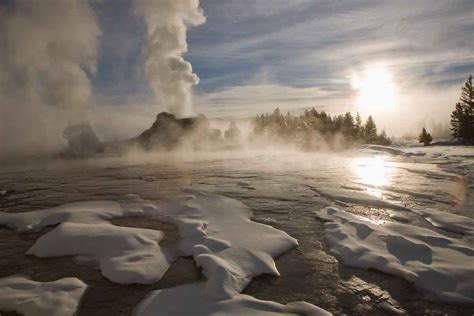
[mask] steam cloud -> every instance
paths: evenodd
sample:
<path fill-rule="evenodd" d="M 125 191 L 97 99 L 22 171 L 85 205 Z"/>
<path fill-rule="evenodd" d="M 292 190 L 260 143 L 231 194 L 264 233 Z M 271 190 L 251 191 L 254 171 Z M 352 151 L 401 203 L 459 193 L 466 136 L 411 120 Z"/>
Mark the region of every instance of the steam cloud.
<path fill-rule="evenodd" d="M 44 0 L 40 1 L 18 0 L 9 5 L 0 6 L 0 158 L 12 155 L 33 155 L 58 149 L 64 143 L 63 134 L 64 128 L 90 119 L 95 120 L 98 108 L 93 108 L 91 83 L 88 76 L 96 71 L 99 39 L 101 33 L 95 14 L 88 1 L 78 0 Z M 192 115 L 191 102 L 191 87 L 198 83 L 199 79 L 192 71 L 192 65 L 183 59 L 182 54 L 187 51 L 186 35 L 187 27 L 201 24 L 206 21 L 198 0 L 134 0 L 138 13 L 144 16 L 147 27 L 147 52 L 146 73 L 148 80 L 156 95 L 169 111 L 178 116 Z"/>
<path fill-rule="evenodd" d="M 12 7 L 0 8 L 0 46 L 4 53 L 0 55 L 0 154 L 19 152 L 30 153 L 50 150 L 53 146 L 61 143 L 62 131 L 67 123 L 81 116 L 90 103 L 91 93 L 91 85 L 87 72 L 94 73 L 96 64 L 98 40 L 100 32 L 95 15 L 87 1 L 77 0 L 45 0 L 39 1 L 17 0 Z"/>
<path fill-rule="evenodd" d="M 183 59 L 182 54 L 187 51 L 186 34 L 187 26 L 196 26 L 206 22 L 202 10 L 199 6 L 199 0 L 136 0 L 138 10 L 145 18 L 147 25 L 148 33 L 146 75 L 156 95 L 165 105 L 168 111 L 180 117 L 192 114 L 191 101 L 191 87 L 199 82 L 198 76 L 192 72 L 192 65 Z"/>

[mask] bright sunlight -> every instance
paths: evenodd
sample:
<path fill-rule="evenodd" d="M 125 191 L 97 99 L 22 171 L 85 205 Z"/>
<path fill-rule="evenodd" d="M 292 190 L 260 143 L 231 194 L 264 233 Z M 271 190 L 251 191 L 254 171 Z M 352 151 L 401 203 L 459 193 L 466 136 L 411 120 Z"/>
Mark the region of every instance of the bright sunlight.
<path fill-rule="evenodd" d="M 360 108 L 371 112 L 387 110 L 393 107 L 395 98 L 394 85 L 391 75 L 384 66 L 375 66 L 373 67 L 367 67 L 363 73 L 353 75 L 351 82 L 353 88 L 358 91 L 357 102 Z"/>

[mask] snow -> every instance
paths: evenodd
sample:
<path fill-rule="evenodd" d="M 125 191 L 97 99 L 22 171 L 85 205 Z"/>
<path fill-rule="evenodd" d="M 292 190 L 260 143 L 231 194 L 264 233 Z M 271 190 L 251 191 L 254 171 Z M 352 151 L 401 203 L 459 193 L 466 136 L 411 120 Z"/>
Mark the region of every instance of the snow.
<path fill-rule="evenodd" d="M 38 211 L 18 213 L 0 213 L 0 224 L 21 232 L 34 231 L 39 231 L 48 226 L 62 224 L 39 238 L 27 253 L 39 257 L 76 256 L 78 262 L 89 261 L 97 262 L 103 275 L 113 282 L 124 284 L 135 283 L 149 284 L 158 281 L 167 270 L 169 266 L 175 259 L 171 254 L 163 252 L 158 243 L 164 237 L 161 231 L 126 227 L 118 227 L 110 224 L 108 220 L 115 218 L 129 216 L 144 216 L 146 211 L 155 207 L 144 202 L 136 203 L 136 196 L 126 196 L 127 200 L 122 205 L 113 201 L 94 201 L 70 203 L 55 207 Z"/>
<path fill-rule="evenodd" d="M 328 207 L 314 213 L 319 218 L 328 222 L 324 224 L 325 230 L 325 236 L 333 253 L 337 255 L 344 264 L 355 267 L 367 269 L 371 268 L 387 273 L 399 276 L 414 284 L 418 288 L 447 303 L 474 304 L 474 250 L 465 242 L 447 237 L 430 230 L 423 228 L 394 222 L 383 225 L 376 225 L 365 219 L 361 219 L 350 213 L 332 207 Z"/>
<path fill-rule="evenodd" d="M 39 231 L 48 226 L 56 225 L 64 222 L 81 223 L 88 223 L 95 224 L 99 222 L 105 222 L 110 219 L 119 217 L 136 215 L 142 213 L 142 210 L 128 209 L 123 209 L 119 203 L 112 201 L 89 201 L 81 202 L 69 203 L 59 206 L 47 209 L 35 211 L 18 213 L 8 213 L 0 212 L 0 225 L 6 226 L 19 232 L 35 231 Z"/>
<path fill-rule="evenodd" d="M 154 291 L 138 305 L 133 314 L 139 316 L 172 315 L 193 315 L 195 316 L 216 315 L 284 315 L 295 314 L 309 316 L 325 316 L 331 314 L 320 308 L 304 302 L 297 302 L 284 305 L 275 302 L 259 300 L 247 295 L 237 294 L 228 299 L 218 300 L 209 297 L 206 293 L 206 285 L 203 283 L 194 283 L 180 286 L 167 289 Z"/>
<path fill-rule="evenodd" d="M 389 217 L 395 220 L 402 222 L 409 222 L 409 218 L 406 215 L 399 212 L 392 211 L 388 210 L 387 212 Z"/>
<path fill-rule="evenodd" d="M 466 235 L 474 236 L 474 219 L 459 215 L 445 212 L 441 212 L 433 209 L 426 209 L 424 210 L 414 210 L 414 212 L 422 216 L 434 226 L 448 231 Z"/>
<path fill-rule="evenodd" d="M 297 246 L 297 241 L 283 232 L 266 225 L 250 221 L 253 213 L 247 206 L 236 200 L 201 191 L 189 191 L 189 194 L 178 199 L 157 207 L 157 216 L 176 225 L 182 238 L 180 246 L 183 255 L 192 255 L 197 265 L 203 268 L 203 273 L 208 280 L 204 282 L 183 285 L 153 292 L 136 307 L 135 315 L 257 315 L 287 315 L 292 313 L 303 315 L 330 315 L 329 313 L 311 304 L 300 302 L 284 305 L 274 302 L 262 301 L 240 293 L 255 276 L 265 273 L 280 275 L 275 265 L 274 258 Z"/>
<path fill-rule="evenodd" d="M 179 246 L 183 256 L 192 255 L 197 265 L 203 268 L 203 273 L 207 278 L 206 291 L 211 297 L 228 298 L 242 291 L 255 276 L 265 273 L 279 275 L 273 258 L 280 256 L 298 245 L 296 240 L 284 232 L 267 225 L 251 221 L 252 213 L 248 207 L 239 201 L 222 196 L 203 192 L 192 191 L 187 195 L 158 207 L 158 215 L 161 220 L 173 223 L 177 226 L 182 239 Z"/>
<path fill-rule="evenodd" d="M 38 257 L 79 256 L 79 261 L 91 261 L 98 262 L 102 274 L 111 281 L 123 284 L 137 283 L 148 284 L 159 281 L 175 258 L 162 250 L 159 244 L 164 235 L 161 231 L 128 227 L 121 227 L 108 224 L 95 224 L 63 223 L 37 240 L 27 253 Z"/>
<path fill-rule="evenodd" d="M 359 148 L 364 149 L 368 149 L 377 152 L 388 153 L 392 155 L 403 155 L 406 153 L 402 150 L 387 146 L 375 145 L 364 145 Z"/>
<path fill-rule="evenodd" d="M 425 156 L 426 154 L 427 153 L 421 151 L 413 152 L 407 152 L 401 149 L 396 148 L 387 146 L 368 144 L 370 145 L 364 145 L 359 148 L 361 149 L 365 149 L 381 153 L 387 153 L 394 156 L 403 156 L 407 157 L 418 156 Z"/>
<path fill-rule="evenodd" d="M 140 305 L 144 312 L 154 310 L 156 305 L 160 312 L 175 305 L 169 302 L 181 302 L 189 297 L 195 306 L 177 303 L 175 307 L 185 315 L 198 308 L 206 308 L 206 312 L 242 314 L 281 314 L 291 312 L 300 312 L 306 315 L 326 315 L 322 310 L 310 304 L 302 303 L 283 305 L 277 303 L 260 301 L 240 293 L 251 281 L 253 277 L 266 273 L 280 275 L 273 259 L 298 246 L 297 241 L 284 232 L 267 225 L 251 221 L 252 213 L 247 206 L 236 200 L 202 191 L 188 191 L 179 198 L 157 205 L 147 204 L 137 196 L 129 195 L 127 203 L 120 204 L 107 201 L 72 203 L 40 211 L 24 213 L 0 213 L 1 224 L 20 231 L 40 230 L 47 226 L 59 224 L 56 228 L 41 236 L 26 253 L 40 257 L 76 256 L 77 261 L 97 262 L 102 274 L 111 281 L 122 284 L 139 283 L 149 284 L 158 281 L 178 255 L 192 256 L 206 278 L 206 282 L 159 291 Z M 109 219 L 131 215 L 148 217 L 176 225 L 181 238 L 175 254 L 162 249 L 159 244 L 165 234 L 156 230 L 116 226 L 109 223 Z M 159 298 L 167 295 L 172 296 L 164 300 Z"/>
<path fill-rule="evenodd" d="M 376 197 L 372 195 L 357 191 L 353 191 L 333 189 L 328 188 L 322 189 L 311 187 L 312 190 L 316 192 L 323 197 L 334 201 L 346 203 L 351 203 L 369 206 L 389 208 L 392 209 L 406 211 L 410 211 L 410 209 L 406 207 L 400 205 L 385 201 Z"/>
<path fill-rule="evenodd" d="M 75 315 L 78 306 L 81 298 L 88 286 L 77 278 L 65 278 L 50 282 L 38 282 L 19 276 L 6 277 L 0 280 L 0 310 L 9 312 L 12 311 L 23 314 L 27 316 L 62 316 Z"/>

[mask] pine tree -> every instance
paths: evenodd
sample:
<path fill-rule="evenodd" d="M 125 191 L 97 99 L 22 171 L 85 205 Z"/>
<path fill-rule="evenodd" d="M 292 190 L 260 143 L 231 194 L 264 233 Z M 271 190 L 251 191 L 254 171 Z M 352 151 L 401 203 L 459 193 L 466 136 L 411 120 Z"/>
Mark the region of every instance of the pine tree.
<path fill-rule="evenodd" d="M 228 128 L 224 133 L 224 136 L 227 141 L 231 142 L 235 142 L 239 140 L 240 140 L 241 134 L 241 133 L 235 122 L 236 121 L 231 121 Z"/>
<path fill-rule="evenodd" d="M 344 135 L 348 138 L 352 137 L 353 136 L 355 127 L 354 122 L 354 118 L 353 118 L 351 113 L 350 112 L 346 112 L 344 116 L 342 126 L 343 124 L 342 130 Z"/>
<path fill-rule="evenodd" d="M 375 123 L 371 115 L 368 118 L 366 123 L 364 127 L 364 133 L 365 139 L 367 143 L 374 143 L 377 139 L 377 128 Z"/>
<path fill-rule="evenodd" d="M 474 144 L 474 88 L 472 80 L 473 78 L 471 74 L 467 80 L 465 84 L 462 88 L 462 92 L 460 98 L 460 102 L 456 103 L 455 109 L 451 115 L 451 128 L 453 137 L 467 143 Z"/>
<path fill-rule="evenodd" d="M 355 138 L 361 138 L 362 136 L 362 131 L 363 127 L 362 124 L 362 120 L 359 114 L 360 113 L 357 113 L 355 121 L 355 127 L 354 134 Z"/>
<path fill-rule="evenodd" d="M 419 142 L 424 144 L 424 146 L 426 146 L 430 145 L 431 141 L 432 141 L 432 137 L 430 133 L 427 133 L 426 129 L 423 127 L 421 134 L 419 136 Z"/>

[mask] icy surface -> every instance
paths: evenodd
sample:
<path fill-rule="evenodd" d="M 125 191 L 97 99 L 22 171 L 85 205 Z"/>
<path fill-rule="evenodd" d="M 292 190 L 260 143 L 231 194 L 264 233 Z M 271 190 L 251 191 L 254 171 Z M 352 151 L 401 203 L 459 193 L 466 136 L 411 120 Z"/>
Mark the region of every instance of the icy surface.
<path fill-rule="evenodd" d="M 23 277 L 14 276 L 0 279 L 0 310 L 5 311 L 13 311 L 28 316 L 71 316 L 75 314 L 81 298 L 87 287 L 83 282 L 76 278 L 65 278 L 51 282 L 36 282 Z"/>
<path fill-rule="evenodd" d="M 95 224 L 63 223 L 37 240 L 33 247 L 28 250 L 27 254 L 34 255 L 38 257 L 52 257 L 72 255 L 79 256 L 80 261 L 93 261 L 99 263 L 99 267 L 103 275 L 113 282 L 124 284 L 137 283 L 148 284 L 158 281 L 166 271 L 174 259 L 171 255 L 164 252 L 158 244 L 163 237 L 163 233 L 156 230 L 126 227 L 120 227 L 109 224 Z"/>
<path fill-rule="evenodd" d="M 142 213 L 142 210 L 124 209 L 119 203 L 112 201 L 89 201 L 81 202 L 69 203 L 59 206 L 47 209 L 35 211 L 18 213 L 6 213 L 0 212 L 0 224 L 16 230 L 19 232 L 34 231 L 39 231 L 48 226 L 56 225 L 63 222 L 82 223 L 88 223 L 95 224 L 99 222 L 105 222 L 110 219 L 119 217 L 136 215 Z"/>
<path fill-rule="evenodd" d="M 371 268 L 399 276 L 415 284 L 415 286 L 433 295 L 444 302 L 470 304 L 474 303 L 474 250 L 467 244 L 461 241 L 444 236 L 430 230 L 419 227 L 397 223 L 387 223 L 383 225 L 376 225 L 365 219 L 361 219 L 350 213 L 329 207 L 316 212 L 316 216 L 328 222 L 324 224 L 326 238 L 333 252 L 341 259 L 344 264 L 365 269 Z"/>
<path fill-rule="evenodd" d="M 463 216 L 445 212 L 441 212 L 433 209 L 427 209 L 425 210 L 416 210 L 415 212 L 423 217 L 430 222 L 433 226 L 449 231 L 466 235 L 474 236 L 474 219 Z"/>
<path fill-rule="evenodd" d="M 134 315 L 139 316 L 172 315 L 192 315 L 196 316 L 217 315 L 285 315 L 294 314 L 308 316 L 326 316 L 331 314 L 326 311 L 308 303 L 300 302 L 291 303 L 284 305 L 275 302 L 259 300 L 247 295 L 237 294 L 228 299 L 218 300 L 209 297 L 206 292 L 204 283 L 195 283 L 152 292 L 149 296 L 137 306 Z"/>
<path fill-rule="evenodd" d="M 388 153 L 392 155 L 404 155 L 405 153 L 403 150 L 387 146 L 375 145 L 364 145 L 360 147 L 362 148 L 360 149 L 366 149 L 371 150 L 377 152 Z"/>
<path fill-rule="evenodd" d="M 193 256 L 197 266 L 202 268 L 207 281 L 198 285 L 189 286 L 194 290 L 188 291 L 188 285 L 161 291 L 159 293 L 173 293 L 173 300 L 182 300 L 191 295 L 195 305 L 205 304 L 210 311 L 239 314 L 256 312 L 281 314 L 286 311 L 322 311 L 312 305 L 304 303 L 290 304 L 286 306 L 271 302 L 262 302 L 239 293 L 249 284 L 253 277 L 266 273 L 279 275 L 274 259 L 297 246 L 297 241 L 284 232 L 267 225 L 251 221 L 252 212 L 246 205 L 234 199 L 202 191 L 187 191 L 187 193 L 166 203 L 155 205 L 147 204 L 137 196 L 130 195 L 125 206 L 105 201 L 68 204 L 41 211 L 11 214 L 2 213 L 3 225 L 22 231 L 29 230 L 38 230 L 48 225 L 61 224 L 39 238 L 26 253 L 39 257 L 76 256 L 78 261 L 97 262 L 103 275 L 113 282 L 124 284 L 137 283 L 146 284 L 156 282 L 160 279 L 177 256 L 163 250 L 159 244 L 163 237 L 163 232 L 147 229 L 115 226 L 106 221 L 113 218 L 133 215 L 153 218 L 176 225 L 181 238 L 177 246 L 179 255 L 186 256 Z M 160 306 L 159 310 L 169 307 L 171 301 L 153 300 L 153 306 Z M 183 305 L 192 309 L 182 311 L 182 316 L 195 308 L 193 306 Z"/>
<path fill-rule="evenodd" d="M 360 192 L 354 191 L 345 190 L 323 189 L 319 189 L 311 188 L 316 192 L 322 196 L 329 199 L 349 203 L 359 204 L 369 206 L 382 207 L 394 209 L 398 210 L 409 211 L 410 209 L 404 206 L 399 205 L 382 200 L 372 195 Z"/>
<path fill-rule="evenodd" d="M 448 236 L 459 238 L 455 243 L 466 245 L 465 255 L 472 249 L 468 219 L 450 218 L 450 214 L 474 218 L 474 149 L 470 147 L 428 147 L 414 146 L 396 148 L 391 155 L 388 150 L 359 149 L 337 154 L 327 153 L 270 152 L 221 155 L 210 155 L 203 159 L 190 155 L 187 161 L 177 162 L 155 156 L 144 162 L 141 156 L 132 162 L 82 161 L 25 170 L 13 170 L 1 165 L 0 182 L 0 212 L 0 224 L 22 231 L 39 231 L 44 227 L 67 223 L 94 225 L 108 225 L 111 219 L 124 217 L 113 224 L 167 230 L 163 221 L 175 223 L 182 233 L 188 233 L 179 246 L 180 254 L 201 257 L 201 266 L 210 278 L 203 290 L 208 301 L 225 301 L 245 285 L 247 279 L 271 266 L 269 257 L 265 264 L 244 264 L 250 257 L 232 261 L 229 253 L 247 253 L 236 246 L 235 237 L 214 232 L 209 226 L 225 232 L 230 225 L 224 225 L 201 209 L 199 194 L 190 192 L 187 198 L 174 199 L 184 187 L 207 190 L 239 200 L 250 206 L 257 221 L 272 225 L 299 239 L 300 249 L 289 253 L 279 260 L 280 278 L 256 278 L 246 289 L 246 293 L 261 299 L 288 302 L 295 298 L 312 302 L 337 314 L 381 314 L 385 313 L 384 301 L 413 315 L 422 314 L 426 309 L 448 314 L 472 314 L 470 307 L 445 304 L 440 300 L 428 303 L 422 299 L 422 293 L 406 281 L 369 270 L 355 271 L 346 267 L 324 250 L 326 243 L 320 221 L 315 219 L 312 210 L 335 204 L 354 214 L 370 220 L 369 224 L 394 221 L 405 222 L 415 231 L 420 227 L 437 232 L 442 241 L 439 245 L 428 245 L 435 253 L 449 261 L 452 253 L 442 243 Z M 25 257 L 23 253 L 32 246 L 37 234 L 18 236 L 6 230 L 0 230 L 1 248 L 0 272 L 5 276 L 20 273 L 29 273 L 35 279 L 61 278 L 67 271 L 72 277 L 77 267 L 68 258 L 43 260 Z M 86 314 L 95 310 L 93 304 L 114 305 L 115 311 L 134 308 L 149 287 L 173 286 L 197 280 L 202 277 L 189 258 L 181 258 L 166 274 L 158 285 L 140 286 L 140 298 L 133 298 L 136 286 L 116 286 L 95 272 L 100 289 L 112 289 L 107 297 L 86 295 L 81 306 Z M 123 203 L 123 195 L 132 193 L 152 201 L 172 200 L 168 203 L 145 207 L 139 198 L 134 205 Z M 81 200 L 88 201 L 100 199 L 121 201 L 96 207 L 88 202 L 70 203 Z M 35 211 L 54 204 L 64 204 L 51 212 Z M 465 269 L 456 278 L 470 280 L 472 271 Z M 198 206 L 185 211 L 187 200 L 198 202 Z M 80 261 L 93 260 L 94 255 L 76 255 Z M 397 235 L 418 243 L 427 243 L 405 235 L 396 231 Z M 232 276 L 231 280 L 215 277 L 217 286 L 211 281 L 212 275 Z M 48 262 L 59 271 L 39 269 Z M 439 283 L 445 284 L 452 274 L 449 270 Z M 218 298 L 212 295 L 219 286 L 223 289 Z M 202 256 L 200 248 L 210 252 L 211 256 Z M 439 270 L 436 266 L 426 264 L 426 269 Z M 412 270 L 413 260 L 408 260 L 407 266 Z M 442 267 L 436 277 L 448 271 Z M 115 296 L 128 298 L 119 303 Z M 161 246 L 167 250 L 169 238 Z M 219 249 L 234 248 L 222 254 Z M 75 207 L 78 212 L 63 211 Z M 159 220 L 147 220 L 148 215 Z M 90 293 L 100 291 L 95 286 Z M 190 265 L 181 265 L 181 259 Z M 259 234 L 255 239 L 263 240 Z M 383 253 L 388 252 L 386 244 Z"/>
<path fill-rule="evenodd" d="M 149 284 L 158 281 L 175 258 L 170 254 L 164 252 L 158 244 L 163 237 L 163 233 L 159 231 L 126 227 L 118 227 L 110 224 L 107 220 L 128 216 L 143 216 L 147 210 L 154 209 L 152 205 L 144 203 L 124 203 L 124 205 L 111 201 L 91 201 L 71 203 L 43 210 L 19 213 L 0 213 L 0 224 L 14 229 L 20 232 L 33 231 L 38 231 L 47 226 L 62 224 L 39 238 L 27 254 L 34 255 L 40 257 L 76 256 L 78 262 L 90 261 L 97 262 L 103 275 L 113 282 L 126 284 L 133 283 Z M 128 197 L 128 200 L 133 201 L 133 197 Z"/>
<path fill-rule="evenodd" d="M 279 275 L 273 258 L 281 255 L 298 245 L 296 240 L 284 232 L 269 226 L 251 221 L 252 213 L 248 207 L 239 201 L 222 196 L 203 192 L 190 192 L 192 193 L 179 199 L 158 207 L 161 218 L 177 225 L 182 240 L 180 246 L 183 255 L 192 255 L 197 265 L 203 268 L 203 273 L 207 277 L 206 290 L 208 295 L 218 298 L 228 298 L 242 291 L 255 276 L 265 273 Z"/>

